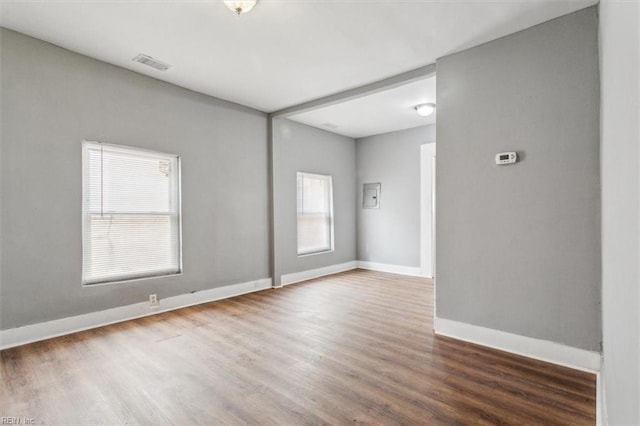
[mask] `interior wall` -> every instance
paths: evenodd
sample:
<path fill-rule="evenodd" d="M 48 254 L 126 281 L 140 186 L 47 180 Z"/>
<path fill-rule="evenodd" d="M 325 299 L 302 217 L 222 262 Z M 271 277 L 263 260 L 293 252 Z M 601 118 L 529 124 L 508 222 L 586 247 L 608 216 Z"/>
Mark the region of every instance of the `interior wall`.
<path fill-rule="evenodd" d="M 2 284 L 0 297 L 2 330 L 145 301 L 150 293 L 157 293 L 160 298 L 269 277 L 268 155 L 266 114 L 251 109 L 219 100 L 106 64 L 9 30 L 1 29 L 2 129 L 1 189 L 2 197 Z M 184 272 L 180 275 L 107 285 L 81 287 L 81 199 L 82 195 L 81 144 L 83 139 L 147 148 L 180 155 L 182 163 L 182 236 Z"/>
<path fill-rule="evenodd" d="M 356 143 L 357 195 L 357 254 L 358 260 L 399 266 L 420 267 L 420 145 L 435 142 L 435 126 L 430 125 L 358 139 Z M 362 209 L 363 183 L 381 183 L 380 205 L 378 209 Z"/>
<path fill-rule="evenodd" d="M 601 338 L 599 124 L 598 18 L 596 7 L 590 7 L 468 50 L 442 58 L 437 62 L 438 152 L 436 159 L 436 227 L 437 317 L 600 352 Z M 493 156 L 504 151 L 517 151 L 520 160 L 514 165 L 496 166 Z"/>
<path fill-rule="evenodd" d="M 3 214 L 2 191 L 3 185 L 2 172 L 0 168 L 0 297 L 2 297 L 3 279 L 3 270 L 2 251 L 3 231 L 2 232 Z M 4 32 L 0 30 L 0 126 L 2 127 L 3 108 L 2 95 L 2 89 L 3 73 L 1 52 L 2 46 L 2 41 Z M 0 128 L 0 167 L 2 166 L 3 136 L 3 132 Z M 3 313 L 2 303 L 0 299 L 0 329 L 3 330 L 2 311 Z"/>
<path fill-rule="evenodd" d="M 273 119 L 273 156 L 274 237 L 275 274 L 274 281 L 277 286 L 281 275 L 311 270 L 356 260 L 355 194 L 356 176 L 355 172 L 356 152 L 354 139 L 332 133 L 285 119 Z M 334 234 L 334 251 L 304 256 L 297 256 L 296 181 L 297 171 L 331 175 L 333 184 Z"/>
<path fill-rule="evenodd" d="M 640 424 L 640 273 L 639 269 L 640 249 L 640 8 L 639 2 L 628 2 L 601 0 L 599 5 L 600 15 L 600 39 L 602 99 L 601 109 L 602 243 L 603 354 L 604 361 L 603 376 L 605 387 L 605 405 L 610 425 Z"/>

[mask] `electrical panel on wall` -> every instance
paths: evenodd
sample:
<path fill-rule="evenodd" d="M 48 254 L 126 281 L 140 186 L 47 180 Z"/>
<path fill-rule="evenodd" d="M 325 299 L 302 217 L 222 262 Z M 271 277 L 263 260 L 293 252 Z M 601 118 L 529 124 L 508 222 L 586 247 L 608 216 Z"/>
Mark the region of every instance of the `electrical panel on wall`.
<path fill-rule="evenodd" d="M 368 208 L 370 209 L 375 208 L 379 208 L 381 183 L 364 183 L 363 186 L 363 208 Z"/>

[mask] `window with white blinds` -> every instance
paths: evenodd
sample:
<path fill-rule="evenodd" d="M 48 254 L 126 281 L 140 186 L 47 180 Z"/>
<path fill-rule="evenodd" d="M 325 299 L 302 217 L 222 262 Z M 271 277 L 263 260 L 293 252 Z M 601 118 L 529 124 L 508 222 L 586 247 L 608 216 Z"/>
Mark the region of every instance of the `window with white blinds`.
<path fill-rule="evenodd" d="M 180 206 L 180 164 L 178 156 L 133 148 L 85 141 L 83 145 L 83 260 L 82 281 L 84 285 L 179 273 L 181 269 Z"/>
<path fill-rule="evenodd" d="M 297 255 L 305 255 L 333 250 L 333 221 L 332 176 L 298 172 L 297 177 Z"/>

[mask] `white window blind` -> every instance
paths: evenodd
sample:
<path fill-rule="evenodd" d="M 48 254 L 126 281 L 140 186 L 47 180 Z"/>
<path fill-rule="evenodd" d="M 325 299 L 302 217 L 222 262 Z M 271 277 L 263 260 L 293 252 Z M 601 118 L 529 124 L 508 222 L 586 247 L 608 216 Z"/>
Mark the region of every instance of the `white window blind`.
<path fill-rule="evenodd" d="M 85 141 L 83 147 L 83 284 L 89 284 L 171 274 L 181 272 L 180 223 L 180 165 L 178 156 L 126 147 Z"/>
<path fill-rule="evenodd" d="M 333 216 L 332 193 L 332 176 L 298 172 L 297 177 L 297 248 L 298 255 L 310 254 L 333 250 Z"/>

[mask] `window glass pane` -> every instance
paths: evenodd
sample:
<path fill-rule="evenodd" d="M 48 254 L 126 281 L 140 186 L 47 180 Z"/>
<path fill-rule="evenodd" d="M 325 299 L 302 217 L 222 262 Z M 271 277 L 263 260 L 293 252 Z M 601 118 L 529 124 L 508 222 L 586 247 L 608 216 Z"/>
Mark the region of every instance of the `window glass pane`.
<path fill-rule="evenodd" d="M 179 164 L 177 156 L 85 141 L 84 165 L 83 252 L 83 283 L 104 282 L 181 272 L 180 245 L 179 189 Z"/>
<path fill-rule="evenodd" d="M 297 176 L 297 232 L 298 254 L 307 254 L 331 250 L 333 246 L 332 237 L 333 233 L 332 206 L 332 183 L 331 176 L 312 174 L 299 172 Z"/>
<path fill-rule="evenodd" d="M 132 213 L 155 212 L 173 212 L 176 206 L 172 204 L 172 188 L 173 170 L 176 166 L 176 158 L 168 158 L 151 154 L 143 156 L 117 151 L 101 150 L 99 148 L 89 151 L 89 193 L 90 211 L 94 213 L 111 212 Z"/>
<path fill-rule="evenodd" d="M 151 216 L 141 215 L 130 216 L 122 215 L 93 215 L 88 218 L 88 224 L 91 241 L 85 249 L 86 274 L 90 277 L 100 277 L 104 279 L 141 276 L 149 275 L 151 271 L 164 274 L 178 271 L 179 257 L 177 235 L 178 219 L 174 216 L 155 215 Z"/>

